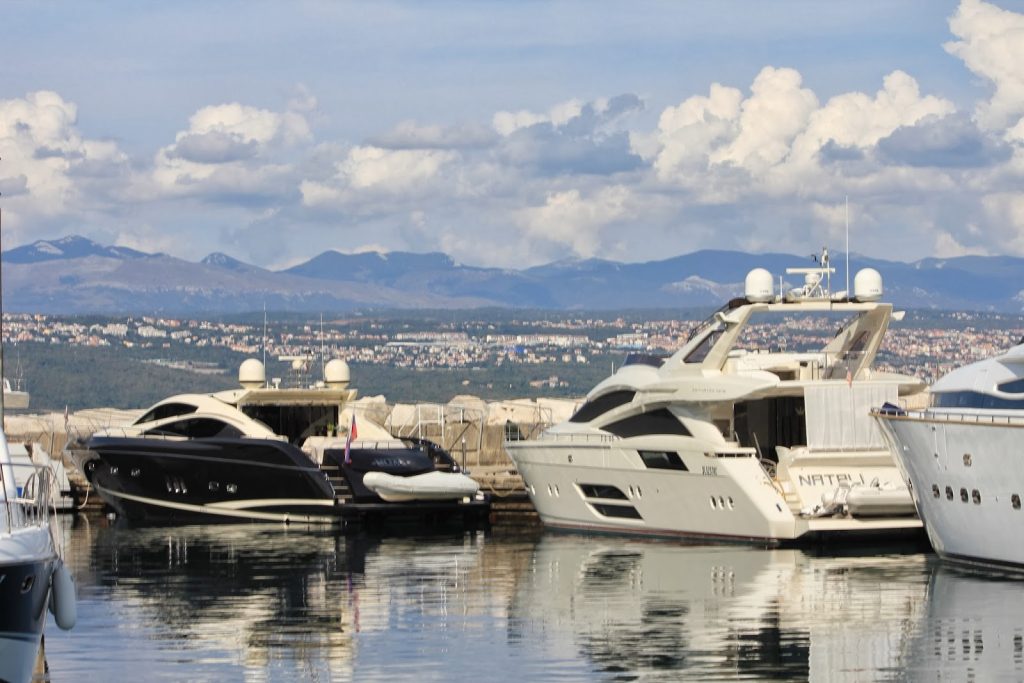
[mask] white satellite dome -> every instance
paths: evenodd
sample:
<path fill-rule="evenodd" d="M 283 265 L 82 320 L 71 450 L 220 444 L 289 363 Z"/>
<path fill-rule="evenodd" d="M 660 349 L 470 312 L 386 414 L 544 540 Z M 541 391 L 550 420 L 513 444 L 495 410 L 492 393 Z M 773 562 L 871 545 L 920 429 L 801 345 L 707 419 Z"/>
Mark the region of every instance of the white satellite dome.
<path fill-rule="evenodd" d="M 348 365 L 343 359 L 333 359 L 326 364 L 324 370 L 325 378 L 325 382 L 328 387 L 335 388 L 346 388 L 350 381 L 350 370 Z"/>
<path fill-rule="evenodd" d="M 872 268 L 864 268 L 857 272 L 854 279 L 854 298 L 861 302 L 873 302 L 878 300 L 882 297 L 883 291 L 882 277 L 878 271 Z"/>
<path fill-rule="evenodd" d="M 264 386 L 266 379 L 265 369 L 263 363 L 257 359 L 251 358 L 244 360 L 240 366 L 238 378 L 240 383 L 243 387 L 252 389 Z"/>
<path fill-rule="evenodd" d="M 745 296 L 750 302 L 757 303 L 766 303 L 771 302 L 774 298 L 774 292 L 773 277 L 771 273 L 763 268 L 755 268 L 748 273 L 745 280 Z"/>

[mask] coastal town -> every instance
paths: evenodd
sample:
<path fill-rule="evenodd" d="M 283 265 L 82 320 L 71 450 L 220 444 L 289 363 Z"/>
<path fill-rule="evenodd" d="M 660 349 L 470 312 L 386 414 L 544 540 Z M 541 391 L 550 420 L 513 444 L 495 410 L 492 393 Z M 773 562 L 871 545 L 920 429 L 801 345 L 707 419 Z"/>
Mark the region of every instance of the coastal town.
<path fill-rule="evenodd" d="M 202 373 L 225 373 L 231 370 L 202 359 L 203 351 L 227 351 L 252 356 L 266 351 L 269 356 L 321 353 L 359 365 L 372 365 L 403 369 L 470 369 L 521 365 L 532 366 L 530 383 L 537 388 L 564 385 L 555 368 L 613 363 L 630 353 L 668 355 L 681 346 L 699 318 L 645 318 L 643 311 L 614 316 L 511 312 L 498 316 L 444 320 L 423 316 L 412 319 L 386 315 L 275 324 L 141 316 L 116 319 L 80 318 L 15 313 L 4 315 L 4 342 L 16 349 L 19 344 L 147 350 L 156 364 Z M 891 325 L 879 356 L 879 368 L 915 374 L 929 383 L 951 369 L 1019 343 L 1024 334 L 1024 320 L 1019 316 L 973 312 L 910 312 L 902 322 Z M 751 324 L 744 344 L 746 348 L 800 351 L 821 347 L 839 323 L 820 318 Z"/>

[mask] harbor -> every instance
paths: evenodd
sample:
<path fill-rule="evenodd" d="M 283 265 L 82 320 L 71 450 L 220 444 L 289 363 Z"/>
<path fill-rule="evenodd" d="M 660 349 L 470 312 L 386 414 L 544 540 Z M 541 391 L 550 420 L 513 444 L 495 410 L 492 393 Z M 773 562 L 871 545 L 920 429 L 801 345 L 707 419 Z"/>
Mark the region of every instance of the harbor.
<path fill-rule="evenodd" d="M 185 682 L 262 683 L 812 681 L 1024 681 L 1024 470 L 1020 466 L 1024 397 L 1024 0 L 934 0 L 928 3 L 722 3 L 483 2 L 56 3 L 7 3 L 0 101 L 0 683 Z"/>

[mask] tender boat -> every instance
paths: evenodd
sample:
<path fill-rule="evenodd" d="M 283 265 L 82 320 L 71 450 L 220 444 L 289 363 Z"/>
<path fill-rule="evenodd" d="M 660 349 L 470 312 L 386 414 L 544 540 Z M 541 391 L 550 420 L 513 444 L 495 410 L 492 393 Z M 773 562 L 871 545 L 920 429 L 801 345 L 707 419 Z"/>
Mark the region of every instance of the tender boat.
<path fill-rule="evenodd" d="M 311 358 L 282 357 L 293 364 L 298 380 L 284 387 L 278 379 L 268 385 L 264 365 L 256 358 L 244 361 L 239 371 L 240 389 L 206 395 L 190 394 L 171 397 L 154 405 L 131 425 L 98 431 L 73 450 L 73 457 L 95 491 L 119 514 L 127 518 L 156 520 L 192 518 L 319 523 L 354 522 L 401 518 L 445 522 L 448 518 L 475 524 L 488 518 L 490 501 L 442 448 L 426 440 L 398 439 L 351 407 L 357 393 L 349 387 L 349 367 L 339 358 L 325 364 L 323 382 L 303 383 Z"/>
<path fill-rule="evenodd" d="M 54 612 L 58 626 L 65 630 L 73 627 L 76 615 L 74 584 L 56 549 L 51 531 L 50 492 L 53 483 L 45 467 L 18 465 L 17 469 L 32 468 L 16 478 L 5 435 L 0 431 L 0 680 L 16 682 L 30 681 L 37 661 L 47 606 Z"/>
<path fill-rule="evenodd" d="M 568 421 L 549 428 L 533 440 L 508 440 L 506 446 L 544 523 L 551 527 L 642 535 L 677 536 L 772 545 L 853 537 L 911 536 L 920 534 L 921 522 L 878 427 L 870 420 L 870 407 L 924 390 L 920 379 L 876 369 L 874 362 L 893 314 L 892 305 L 880 302 L 882 282 L 878 271 L 868 268 L 856 273 L 853 295 L 830 292 L 831 269 L 826 249 L 815 267 L 787 269 L 787 273 L 804 276 L 804 285 L 776 296 L 772 274 L 755 268 L 745 279 L 745 297 L 734 299 L 693 330 L 681 348 L 668 358 L 634 357 L 590 392 L 583 404 Z"/>
<path fill-rule="evenodd" d="M 1024 511 L 1021 502 L 1024 491 L 1024 474 L 1020 459 L 1024 453 L 1024 343 L 1000 355 L 957 369 L 938 380 L 931 388 L 930 408 L 908 412 L 890 404 L 872 412 L 890 440 L 891 447 L 906 480 L 910 483 L 914 500 L 936 554 L 947 560 L 1004 567 L 1016 571 L 1024 571 Z"/>

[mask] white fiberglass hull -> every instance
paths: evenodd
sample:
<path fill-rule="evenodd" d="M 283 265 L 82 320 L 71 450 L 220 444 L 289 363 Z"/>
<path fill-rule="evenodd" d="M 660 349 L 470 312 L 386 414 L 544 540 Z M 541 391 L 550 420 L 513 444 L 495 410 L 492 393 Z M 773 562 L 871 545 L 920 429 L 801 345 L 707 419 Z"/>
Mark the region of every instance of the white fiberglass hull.
<path fill-rule="evenodd" d="M 1008 566 L 1024 571 L 1024 511 L 1019 503 L 1024 494 L 1024 470 L 1021 466 L 1024 423 L 1010 425 L 1005 417 L 999 425 L 992 416 L 966 416 L 927 412 L 908 415 L 879 416 L 879 420 L 893 439 L 893 449 L 902 470 L 911 483 L 914 499 L 934 550 L 943 558 L 966 562 Z"/>
<path fill-rule="evenodd" d="M 418 475 L 403 477 L 381 472 L 367 472 L 363 478 L 363 484 L 387 502 L 406 502 L 419 500 L 430 501 L 457 500 L 475 495 L 479 489 L 479 484 L 467 476 L 456 473 L 435 471 Z"/>
<path fill-rule="evenodd" d="M 870 482 L 874 478 L 899 479 L 895 465 L 878 464 L 875 458 L 870 466 L 852 467 L 847 464 L 822 464 L 791 472 L 794 481 L 788 488 L 769 478 L 755 457 L 707 457 L 704 452 L 695 452 L 682 441 L 672 447 L 652 436 L 631 440 L 597 442 L 545 440 L 510 442 L 505 445 L 526 485 L 526 489 L 543 523 L 552 527 L 637 535 L 670 536 L 768 544 L 842 536 L 900 536 L 918 534 L 921 524 L 915 516 L 883 517 L 815 517 L 799 514 L 800 504 L 794 501 L 797 486 L 805 485 L 803 500 L 818 498 L 842 481 Z M 648 448 L 655 451 L 671 450 L 679 454 L 687 470 L 645 468 L 637 452 Z"/>

